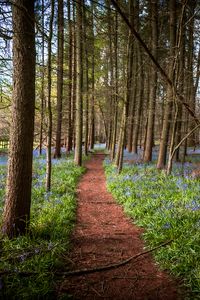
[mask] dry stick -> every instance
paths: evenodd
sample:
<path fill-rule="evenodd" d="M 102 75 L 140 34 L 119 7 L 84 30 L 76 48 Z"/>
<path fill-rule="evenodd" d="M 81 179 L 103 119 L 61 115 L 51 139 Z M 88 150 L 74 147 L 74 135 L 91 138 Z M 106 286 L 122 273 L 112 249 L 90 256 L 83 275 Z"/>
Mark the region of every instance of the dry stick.
<path fill-rule="evenodd" d="M 194 131 L 200 127 L 200 124 L 197 125 L 197 126 L 193 128 L 189 133 L 188 131 L 188 134 L 184 136 L 180 142 L 175 146 L 171 155 L 171 156 L 173 160 L 173 157 L 175 153 L 175 152 L 182 144 Z"/>
<path fill-rule="evenodd" d="M 93 268 L 87 269 L 81 269 L 72 271 L 64 272 L 55 272 L 54 274 L 59 276 L 63 276 L 67 277 L 72 276 L 78 276 L 86 274 L 89 274 L 97 272 L 105 271 L 123 266 L 127 264 L 131 261 L 136 259 L 141 256 L 143 256 L 169 244 L 173 242 L 174 240 L 172 239 L 153 248 L 149 250 L 139 253 L 124 260 L 117 263 L 107 265 Z M 15 273 L 22 276 L 26 276 L 35 275 L 39 273 L 37 272 L 26 272 L 6 271 L 0 271 L 0 276 L 2 275 L 6 275 Z M 47 274 L 49 273 L 48 271 Z"/>
<path fill-rule="evenodd" d="M 188 103 L 187 104 L 183 96 L 179 94 L 174 85 L 173 81 L 169 78 L 167 74 L 152 54 L 151 52 L 139 34 L 131 24 L 125 14 L 121 9 L 116 1 L 117 0 L 111 0 L 111 1 L 113 5 L 121 16 L 122 18 L 129 28 L 134 37 L 136 38 L 143 48 L 144 50 L 152 61 L 159 72 L 162 76 L 165 82 L 170 86 L 174 93 L 174 94 L 177 98 L 184 106 L 188 111 L 189 113 L 194 119 L 196 123 L 196 124 L 200 124 L 200 122 L 199 120 L 192 109 L 190 107 Z"/>

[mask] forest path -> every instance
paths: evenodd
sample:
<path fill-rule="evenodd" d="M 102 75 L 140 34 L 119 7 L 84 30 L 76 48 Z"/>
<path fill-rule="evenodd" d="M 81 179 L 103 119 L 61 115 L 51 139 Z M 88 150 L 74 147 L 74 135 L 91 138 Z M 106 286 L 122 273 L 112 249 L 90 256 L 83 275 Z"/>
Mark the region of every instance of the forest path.
<path fill-rule="evenodd" d="M 115 202 L 111 194 L 107 192 L 106 188 L 105 177 L 102 163 L 105 156 L 101 154 L 97 154 L 92 156 L 91 160 L 86 163 L 87 172 L 83 175 L 78 187 L 78 198 L 77 223 L 72 238 L 72 243 L 73 247 L 69 257 L 71 262 L 71 269 L 75 269 L 89 268 L 106 265 L 117 262 L 144 251 L 143 247 L 144 245 L 140 237 L 142 230 L 134 225 L 124 214 L 122 207 Z M 72 299 L 103 299 L 126 300 L 130 299 L 143 300 L 164 300 L 179 299 L 175 281 L 171 280 L 167 274 L 158 270 L 150 254 L 132 261 L 126 265 L 112 270 L 79 276 L 71 277 L 64 279 L 59 288 L 59 294 L 68 294 L 72 295 Z"/>

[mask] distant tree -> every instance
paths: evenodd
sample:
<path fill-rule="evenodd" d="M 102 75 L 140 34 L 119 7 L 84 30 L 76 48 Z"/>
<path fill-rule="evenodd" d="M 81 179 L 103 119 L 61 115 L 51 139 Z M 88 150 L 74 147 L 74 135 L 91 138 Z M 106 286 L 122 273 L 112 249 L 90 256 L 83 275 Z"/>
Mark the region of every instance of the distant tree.
<path fill-rule="evenodd" d="M 107 101 L 109 101 L 109 111 L 110 117 L 108 121 L 109 121 L 109 129 L 108 144 L 108 148 L 110 151 L 112 147 L 113 129 L 113 122 L 114 102 L 114 65 L 113 58 L 114 60 L 113 45 L 113 16 L 111 12 L 111 6 L 110 1 L 107 1 L 108 10 L 107 13 L 108 31 L 109 45 L 108 54 L 109 52 L 108 71 L 108 76 L 109 92 L 108 90 L 109 97 Z"/>
<path fill-rule="evenodd" d="M 32 157 L 33 143 L 34 121 L 35 93 L 35 43 L 34 20 L 34 0 L 18 0 L 17 5 L 13 4 L 12 8 L 13 18 L 13 89 L 12 116 L 12 121 L 10 131 L 10 148 L 7 183 L 6 190 L 6 198 L 3 216 L 3 233 L 11 237 L 21 234 L 25 234 L 28 228 L 30 217 L 31 194 L 32 172 Z"/>
<path fill-rule="evenodd" d="M 114 87 L 113 109 L 113 130 L 111 146 L 111 156 L 110 154 L 111 161 L 114 160 L 116 153 L 116 143 L 117 135 L 118 107 L 118 90 L 119 92 L 118 85 L 118 70 L 119 72 L 118 67 L 118 14 L 116 10 L 115 15 L 115 22 L 114 41 L 114 68 L 115 66 L 114 78 L 115 82 Z"/>
<path fill-rule="evenodd" d="M 83 122 L 82 117 L 82 104 L 83 98 L 82 100 L 83 92 L 83 83 L 82 52 L 82 36 L 83 30 L 82 32 L 83 9 L 83 5 L 82 0 L 77 0 L 76 5 L 76 11 L 77 15 L 76 24 L 76 29 L 77 37 L 76 42 L 76 48 L 77 68 L 77 72 L 76 93 L 76 139 L 75 152 L 75 156 L 74 160 L 76 164 L 80 166 L 82 163 L 82 126 Z"/>
<path fill-rule="evenodd" d="M 71 117 L 72 115 L 71 122 L 71 131 L 72 147 L 75 148 L 76 142 L 76 101 L 77 97 L 76 93 L 77 79 L 77 52 L 76 54 L 77 46 L 76 48 L 77 43 L 76 39 L 77 35 L 76 28 L 76 4 L 77 3 L 73 2 L 73 17 L 72 36 L 72 80 L 72 99 L 71 103 L 72 105 L 71 110 L 72 112 Z"/>
<path fill-rule="evenodd" d="M 167 150 L 169 139 L 170 127 L 170 123 L 172 115 L 173 103 L 174 95 L 172 87 L 168 84 L 167 89 L 167 101 L 165 107 L 164 113 L 164 117 L 162 131 L 160 143 L 159 153 L 158 157 L 157 166 L 158 169 L 162 169 L 166 165 L 167 155 Z M 169 32 L 170 38 L 169 36 L 170 44 L 169 62 L 168 77 L 170 78 L 171 82 L 174 82 L 175 76 L 176 46 L 176 1 L 172 0 L 170 0 L 169 3 L 170 21 Z M 175 88 L 175 83 L 174 86 Z"/>
<path fill-rule="evenodd" d="M 148 118 L 147 129 L 146 140 L 144 156 L 144 162 L 148 162 L 152 160 L 152 150 L 154 143 L 154 137 L 155 115 L 156 103 L 157 81 L 157 71 L 154 66 L 152 62 L 151 64 L 151 68 L 150 79 L 151 80 L 150 89 L 148 111 Z M 157 59 L 158 37 L 158 6 L 157 1 L 150 0 L 150 8 L 151 27 L 152 37 L 151 35 L 152 44 L 151 49 L 152 47 L 152 54 L 154 55 L 155 59 Z"/>
<path fill-rule="evenodd" d="M 43 140 L 44 122 L 44 117 L 45 99 L 45 56 L 44 52 L 45 44 L 45 37 L 43 33 L 42 35 L 42 50 L 41 48 L 42 53 L 42 57 L 41 76 L 41 92 L 40 99 L 41 97 L 40 114 L 40 134 L 39 147 L 39 151 L 40 155 L 42 154 Z M 42 0 L 42 10 L 41 14 L 42 20 L 42 27 L 44 30 L 44 0 Z"/>
<path fill-rule="evenodd" d="M 46 163 L 46 190 L 50 192 L 51 186 L 51 175 L 52 163 L 51 158 L 52 150 L 51 152 L 52 136 L 52 115 L 51 98 L 52 86 L 51 88 L 52 79 L 51 75 L 52 63 L 51 59 L 52 57 L 52 42 L 53 30 L 54 10 L 54 4 L 55 4 L 54 0 L 51 0 L 51 10 L 49 26 L 48 47 L 48 52 L 47 73 L 47 88 L 48 92 L 47 101 L 47 113 L 48 117 L 47 134 Z"/>
<path fill-rule="evenodd" d="M 91 21 L 92 33 L 92 92 L 91 101 L 90 122 L 90 148 L 92 149 L 94 148 L 95 136 L 95 38 L 94 29 L 95 31 L 94 24 L 94 4 L 92 1 L 91 9 L 92 13 L 91 17 L 92 23 Z"/>
<path fill-rule="evenodd" d="M 68 0 L 67 4 L 68 12 L 68 32 L 69 36 L 68 41 L 69 41 L 68 54 L 68 60 L 69 64 L 68 71 L 68 102 L 67 117 L 68 123 L 67 142 L 67 152 L 69 152 L 72 150 L 73 132 L 73 128 L 72 124 L 73 118 L 73 110 L 72 112 L 73 104 L 72 90 L 73 86 L 72 84 L 73 70 L 73 66 L 72 62 L 73 58 L 73 50 L 72 37 L 73 39 L 72 32 L 73 22 L 71 19 L 71 4 L 70 0 Z"/>
<path fill-rule="evenodd" d="M 142 112 L 143 103 L 144 99 L 143 98 L 144 90 L 143 86 L 144 74 L 144 70 L 142 62 L 143 60 L 143 52 L 141 47 L 137 45 L 138 66 L 137 73 L 137 81 L 138 81 L 137 85 L 136 100 L 137 100 L 135 104 L 136 108 L 135 107 L 134 123 L 133 136 L 132 147 L 132 151 L 135 153 L 139 152 L 137 147 L 139 143 L 139 135 L 141 122 Z"/>
<path fill-rule="evenodd" d="M 87 155 L 88 155 L 88 143 L 89 137 L 88 139 L 89 133 L 89 56 L 88 46 L 87 31 L 88 27 L 87 24 L 86 7 L 86 3 L 84 3 L 83 25 L 83 37 L 84 41 L 83 44 L 84 52 L 85 70 L 84 68 L 85 74 L 85 125 L 84 144 L 84 154 Z"/>
<path fill-rule="evenodd" d="M 194 31 L 195 17 L 194 19 L 195 9 L 197 4 L 197 0 L 193 0 L 188 2 L 188 32 L 187 37 L 188 35 L 187 44 L 187 48 L 191 50 L 186 52 L 187 60 L 187 69 L 186 76 L 187 82 L 186 80 L 187 92 L 187 99 L 189 99 L 189 104 L 192 110 L 195 112 L 196 108 L 196 100 L 195 102 L 196 96 L 195 90 L 194 75 L 194 65 L 195 67 L 194 58 Z M 196 144 L 196 140 L 195 133 L 194 133 L 188 138 L 187 142 L 188 146 L 193 146 L 193 148 Z M 195 123 L 194 119 L 190 116 L 189 115 L 188 122 L 188 131 L 190 131 L 195 127 Z"/>
<path fill-rule="evenodd" d="M 64 17 L 63 4 L 63 0 L 58 0 L 58 18 L 57 16 L 58 22 L 58 31 L 57 44 L 58 42 L 57 51 L 58 51 L 57 56 L 57 115 L 56 136 L 56 141 L 54 157 L 60 158 L 61 156 L 61 143 L 62 123 L 62 117 L 63 87 L 63 67 L 64 47 Z"/>

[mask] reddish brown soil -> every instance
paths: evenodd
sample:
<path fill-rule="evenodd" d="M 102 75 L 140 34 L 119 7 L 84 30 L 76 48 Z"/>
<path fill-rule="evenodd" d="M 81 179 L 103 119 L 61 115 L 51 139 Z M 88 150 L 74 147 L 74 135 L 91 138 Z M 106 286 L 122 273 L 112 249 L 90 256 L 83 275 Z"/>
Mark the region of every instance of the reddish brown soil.
<path fill-rule="evenodd" d="M 86 164 L 87 172 L 82 178 L 78 187 L 78 201 L 77 222 L 72 239 L 73 248 L 70 254 L 69 258 L 71 262 L 71 269 L 80 269 L 106 265 L 117 262 L 144 251 L 144 245 L 141 239 L 142 230 L 134 225 L 130 219 L 125 216 L 122 208 L 114 200 L 112 195 L 106 191 L 104 171 L 102 167 L 103 155 L 97 154 Z M 98 272 L 91 274 L 67 278 L 61 283 L 59 290 L 59 294 L 67 294 L 72 295 L 72 299 L 120 299 L 155 300 L 160 299 L 164 300 L 179 299 L 175 281 L 171 279 L 166 273 L 160 271 L 154 262 L 150 254 L 148 254 L 130 262 L 126 265 L 108 271 Z"/>

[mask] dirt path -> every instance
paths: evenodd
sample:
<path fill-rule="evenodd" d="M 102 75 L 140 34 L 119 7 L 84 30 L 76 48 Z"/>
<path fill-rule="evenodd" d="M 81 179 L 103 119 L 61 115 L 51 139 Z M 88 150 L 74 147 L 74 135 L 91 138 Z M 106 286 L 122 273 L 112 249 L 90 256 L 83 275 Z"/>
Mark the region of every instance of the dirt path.
<path fill-rule="evenodd" d="M 87 171 L 81 180 L 78 189 L 78 199 L 77 224 L 72 238 L 73 248 L 70 257 L 72 269 L 90 268 L 114 263 L 143 251 L 143 243 L 140 238 L 142 230 L 132 224 L 131 220 L 125 216 L 121 207 L 117 205 L 112 196 L 106 190 L 104 173 L 102 163 L 104 156 L 100 154 L 96 154 L 86 165 Z M 169 278 L 166 274 L 158 270 L 150 255 L 146 255 L 120 268 L 107 271 L 95 273 L 87 275 L 68 278 L 61 283 L 59 294 L 71 294 L 73 299 L 112 299 L 116 300 L 120 299 L 153 300 L 160 299 L 164 300 L 179 299 L 176 287 L 176 283 Z"/>

